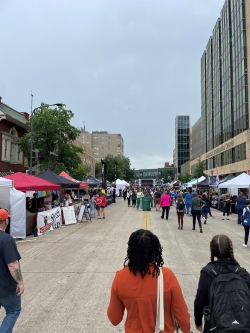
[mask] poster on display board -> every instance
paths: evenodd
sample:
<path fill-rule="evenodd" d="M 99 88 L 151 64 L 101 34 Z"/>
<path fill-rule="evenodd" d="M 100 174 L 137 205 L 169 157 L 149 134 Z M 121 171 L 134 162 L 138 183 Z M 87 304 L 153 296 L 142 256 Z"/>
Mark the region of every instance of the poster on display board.
<path fill-rule="evenodd" d="M 63 213 L 65 225 L 73 224 L 76 223 L 76 218 L 75 213 L 74 206 L 66 206 L 68 207 L 63 207 Z"/>
<path fill-rule="evenodd" d="M 77 220 L 77 221 L 81 222 L 82 220 L 85 208 L 85 205 L 81 205 L 79 214 Z"/>
<path fill-rule="evenodd" d="M 51 231 L 60 227 L 62 223 L 61 222 L 61 212 L 60 207 L 59 207 L 46 211 L 37 213 L 37 230 L 38 236 L 40 236 L 44 234 L 50 230 Z"/>

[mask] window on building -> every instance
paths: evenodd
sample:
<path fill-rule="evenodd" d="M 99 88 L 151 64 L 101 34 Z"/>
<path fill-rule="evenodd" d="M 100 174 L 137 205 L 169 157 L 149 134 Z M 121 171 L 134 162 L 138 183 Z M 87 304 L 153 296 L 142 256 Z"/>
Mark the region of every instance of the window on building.
<path fill-rule="evenodd" d="M 5 138 L 4 143 L 5 141 L 4 146 L 5 146 L 4 151 L 4 157 L 7 158 L 8 143 L 8 142 L 7 138 L 6 140 Z"/>

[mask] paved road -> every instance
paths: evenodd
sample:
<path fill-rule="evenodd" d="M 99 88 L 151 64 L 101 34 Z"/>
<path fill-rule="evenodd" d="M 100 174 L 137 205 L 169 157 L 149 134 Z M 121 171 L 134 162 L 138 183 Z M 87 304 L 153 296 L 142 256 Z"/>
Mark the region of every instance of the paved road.
<path fill-rule="evenodd" d="M 220 212 L 213 210 L 214 218 L 208 220 L 208 224 L 204 226 L 204 233 L 200 234 L 198 230 L 192 231 L 191 217 L 185 216 L 184 221 L 184 230 L 177 230 L 177 219 L 174 206 L 171 208 L 169 221 L 162 220 L 159 213 L 154 210 L 146 214 L 133 208 L 128 208 L 126 202 L 118 197 L 117 203 L 109 206 L 106 210 L 106 220 L 93 219 L 92 223 L 86 222 L 63 227 L 38 238 L 30 237 L 24 242 L 18 242 L 18 248 L 22 257 L 21 264 L 24 277 L 26 290 L 23 296 L 23 309 L 14 330 L 19 333 L 71 333 L 75 332 L 94 333 L 103 333 L 124 332 L 122 322 L 118 327 L 113 327 L 106 318 L 106 310 L 109 300 L 110 288 L 115 272 L 123 266 L 129 235 L 134 231 L 144 226 L 148 228 L 158 236 L 163 246 L 163 250 L 165 265 L 171 268 L 177 275 L 191 314 L 193 314 L 193 303 L 196 292 L 200 269 L 210 260 L 209 243 L 214 234 L 224 233 L 232 238 L 235 251 L 235 256 L 242 266 L 250 271 L 250 248 L 243 248 L 243 227 L 237 225 L 236 215 L 231 216 L 229 221 L 222 221 Z M 3 316 L 3 309 L 0 309 L 0 320 Z"/>

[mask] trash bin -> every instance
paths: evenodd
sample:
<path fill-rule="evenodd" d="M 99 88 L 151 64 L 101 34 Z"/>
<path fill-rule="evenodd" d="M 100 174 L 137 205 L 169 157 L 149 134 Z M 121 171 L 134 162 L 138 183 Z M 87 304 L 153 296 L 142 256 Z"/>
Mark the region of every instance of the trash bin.
<path fill-rule="evenodd" d="M 152 198 L 150 197 L 143 197 L 142 200 L 142 211 L 150 211 L 151 209 L 151 204 Z"/>

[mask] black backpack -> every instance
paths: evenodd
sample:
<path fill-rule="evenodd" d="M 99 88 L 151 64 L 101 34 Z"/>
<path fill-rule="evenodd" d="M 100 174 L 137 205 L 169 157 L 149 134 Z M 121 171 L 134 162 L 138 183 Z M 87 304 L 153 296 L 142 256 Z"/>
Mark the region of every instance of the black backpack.
<path fill-rule="evenodd" d="M 179 200 L 177 203 L 177 210 L 184 211 L 185 209 L 185 202 L 183 200 Z"/>
<path fill-rule="evenodd" d="M 210 332 L 217 333 L 246 333 L 250 332 L 250 289 L 243 275 L 244 270 L 238 266 L 227 265 L 230 272 L 225 274 L 218 271 L 215 265 L 209 265 L 202 269 L 214 279 L 210 287 L 209 305 L 204 308 L 203 312 L 205 320 L 209 320 Z"/>

